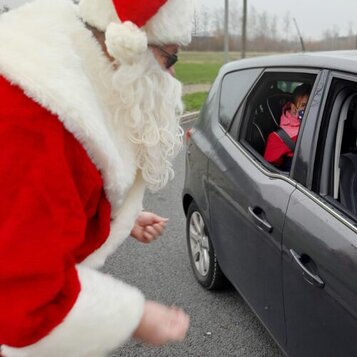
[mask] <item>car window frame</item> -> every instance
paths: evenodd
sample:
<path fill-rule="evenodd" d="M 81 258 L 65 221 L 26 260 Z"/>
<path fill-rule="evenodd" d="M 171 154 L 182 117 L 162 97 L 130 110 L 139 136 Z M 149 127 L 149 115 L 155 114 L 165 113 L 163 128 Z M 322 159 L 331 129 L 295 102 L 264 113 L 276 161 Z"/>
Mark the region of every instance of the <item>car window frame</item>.
<path fill-rule="evenodd" d="M 304 75 L 315 75 L 315 80 L 313 88 L 312 86 L 311 96 L 314 93 L 321 79 L 322 68 L 294 67 L 284 67 L 280 66 L 278 67 L 266 67 L 264 69 L 259 77 L 251 88 L 236 114 L 229 131 L 227 132 L 233 140 L 243 147 L 249 154 L 253 156 L 254 161 L 258 161 L 263 166 L 265 170 L 268 170 L 272 173 L 282 175 L 282 176 L 293 177 L 293 173 L 294 165 L 299 148 L 299 143 L 301 139 L 306 121 L 309 116 L 311 98 L 309 101 L 305 114 L 306 116 L 303 121 L 300 130 L 297 141 L 291 169 L 290 172 L 286 172 L 279 169 L 268 162 L 248 143 L 240 139 L 244 130 L 242 127 L 246 123 L 242 118 L 247 115 L 248 106 L 249 106 L 248 100 L 263 76 L 270 73 L 279 75 L 284 73 L 288 74 L 297 75 L 301 74 Z M 235 132 L 233 134 L 232 130 L 233 128 Z"/>
<path fill-rule="evenodd" d="M 342 204 L 338 200 L 334 198 L 335 182 L 334 183 L 335 174 L 334 170 L 335 166 L 334 162 L 336 153 L 336 131 L 341 120 L 341 113 L 351 96 L 357 97 L 357 74 L 334 71 L 330 71 L 329 76 L 329 83 L 325 93 L 326 99 L 320 127 L 318 131 L 318 145 L 323 147 L 320 154 L 316 159 L 314 170 L 312 190 L 316 194 L 328 204 L 332 207 L 339 217 L 341 219 L 348 223 L 357 224 L 357 216 L 352 213 Z M 338 86 L 333 83 L 336 81 L 345 81 L 347 84 Z M 331 98 L 331 91 L 339 92 Z M 332 112 L 326 117 L 326 112 Z M 328 101 L 333 102 L 332 109 L 330 103 Z M 347 82 L 354 83 L 348 86 Z M 336 104 L 336 99 L 338 99 L 338 104 Z M 342 98 L 336 98 L 340 95 Z M 323 137 L 325 132 L 326 138 Z M 333 88 L 334 85 L 338 88 Z"/>

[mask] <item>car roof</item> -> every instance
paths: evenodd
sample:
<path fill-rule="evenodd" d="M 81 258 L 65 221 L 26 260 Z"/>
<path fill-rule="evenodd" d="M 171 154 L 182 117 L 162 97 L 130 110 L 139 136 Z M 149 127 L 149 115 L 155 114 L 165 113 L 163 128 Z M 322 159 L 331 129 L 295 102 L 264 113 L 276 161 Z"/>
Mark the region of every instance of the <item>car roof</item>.
<path fill-rule="evenodd" d="M 232 71 L 257 67 L 288 67 L 321 68 L 344 71 L 346 72 L 357 73 L 357 50 L 352 50 L 348 51 L 337 51 L 315 52 L 308 52 L 292 54 L 273 55 L 267 56 L 256 57 L 234 61 L 227 64 L 222 67 L 223 74 Z"/>

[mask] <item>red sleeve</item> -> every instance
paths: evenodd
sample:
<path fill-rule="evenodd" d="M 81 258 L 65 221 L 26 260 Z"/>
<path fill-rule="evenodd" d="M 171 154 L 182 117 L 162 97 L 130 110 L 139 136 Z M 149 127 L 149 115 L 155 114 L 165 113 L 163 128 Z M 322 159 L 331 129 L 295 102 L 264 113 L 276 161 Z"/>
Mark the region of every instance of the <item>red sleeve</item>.
<path fill-rule="evenodd" d="M 0 344 L 21 347 L 34 343 L 46 335 L 62 321 L 75 302 L 80 290 L 80 286 L 72 253 L 84 239 L 86 223 L 83 206 L 66 159 L 64 144 L 64 128 L 56 118 L 26 97 L 15 87 L 7 86 L 0 82 L 0 94 L 2 98 L 0 113 L 0 202 Z"/>
<path fill-rule="evenodd" d="M 268 137 L 264 155 L 264 159 L 269 162 L 276 166 L 279 166 L 283 164 L 283 160 L 285 155 L 289 154 L 291 151 L 289 148 L 275 132 L 272 132 Z"/>

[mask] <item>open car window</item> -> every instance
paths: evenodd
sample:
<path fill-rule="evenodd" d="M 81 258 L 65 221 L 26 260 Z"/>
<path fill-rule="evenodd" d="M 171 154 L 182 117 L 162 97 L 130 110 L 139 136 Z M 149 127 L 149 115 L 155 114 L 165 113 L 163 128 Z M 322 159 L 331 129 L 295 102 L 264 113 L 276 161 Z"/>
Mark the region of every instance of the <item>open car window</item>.
<path fill-rule="evenodd" d="M 291 165 L 298 136 L 303 118 L 307 113 L 310 94 L 316 79 L 316 75 L 311 73 L 289 72 L 266 72 L 259 80 L 251 91 L 246 101 L 245 108 L 242 114 L 241 123 L 240 127 L 232 126 L 231 136 L 240 142 L 258 158 L 263 163 L 271 168 L 275 168 L 281 171 L 289 172 Z M 296 93 L 304 87 L 309 93 L 305 98 L 305 105 L 302 111 L 295 103 L 296 99 Z"/>

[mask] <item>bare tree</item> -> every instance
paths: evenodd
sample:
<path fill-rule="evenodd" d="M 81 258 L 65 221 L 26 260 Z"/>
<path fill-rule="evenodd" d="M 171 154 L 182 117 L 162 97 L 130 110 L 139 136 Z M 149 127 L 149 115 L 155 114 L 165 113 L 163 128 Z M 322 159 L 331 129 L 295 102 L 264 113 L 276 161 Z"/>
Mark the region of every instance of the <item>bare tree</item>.
<path fill-rule="evenodd" d="M 257 33 L 257 28 L 258 20 L 257 22 L 258 15 L 257 11 L 254 6 L 250 6 L 249 12 L 248 29 L 247 33 L 248 39 L 251 39 L 255 37 Z"/>
<path fill-rule="evenodd" d="M 259 11 L 250 4 L 248 13 L 247 30 L 247 50 L 260 52 L 267 51 L 281 52 L 288 51 L 296 51 L 300 50 L 299 39 L 297 35 L 291 14 L 287 11 L 281 18 L 266 11 Z M 201 35 L 195 37 L 193 42 L 188 49 L 192 50 L 201 50 L 222 51 L 224 44 L 224 18 L 225 16 L 224 7 L 212 10 L 205 6 L 201 6 L 201 9 L 195 13 L 194 20 L 194 33 Z M 322 40 L 306 39 L 305 43 L 309 50 L 314 50 L 348 49 L 357 48 L 357 35 L 353 27 L 353 23 L 349 23 L 347 29 L 347 35 L 341 36 L 341 30 L 336 26 L 332 26 L 324 31 Z M 230 35 L 229 46 L 231 51 L 237 51 L 241 50 L 242 44 L 242 6 L 241 2 L 234 2 L 230 2 L 229 21 L 230 25 L 229 29 Z"/>
<path fill-rule="evenodd" d="M 241 9 L 236 2 L 231 4 L 230 3 L 229 15 L 230 33 L 233 34 L 237 34 L 241 33 L 242 10 Z"/>
<path fill-rule="evenodd" d="M 215 11 L 214 16 L 214 31 L 216 35 L 221 36 L 224 34 L 224 9 L 222 8 Z"/>
<path fill-rule="evenodd" d="M 195 8 L 193 16 L 193 34 L 195 35 L 199 34 L 201 30 L 200 25 L 200 17 L 198 12 Z"/>
<path fill-rule="evenodd" d="M 8 6 L 6 5 L 2 5 L 4 6 L 0 7 L 0 14 L 7 12 L 10 10 Z"/>
<path fill-rule="evenodd" d="M 205 5 L 204 7 L 203 5 L 202 12 L 202 21 L 201 19 L 202 29 L 203 33 L 206 34 L 209 32 L 211 26 L 210 25 L 211 18 L 210 13 Z"/>
<path fill-rule="evenodd" d="M 274 15 L 271 20 L 270 25 L 270 36 L 274 41 L 277 40 L 278 36 L 278 20 L 277 15 Z"/>
<path fill-rule="evenodd" d="M 290 40 L 290 37 L 292 25 L 292 21 L 293 21 L 291 17 L 289 10 L 285 15 L 283 19 L 283 29 L 282 33 L 285 34 L 285 40 L 288 41 Z"/>

